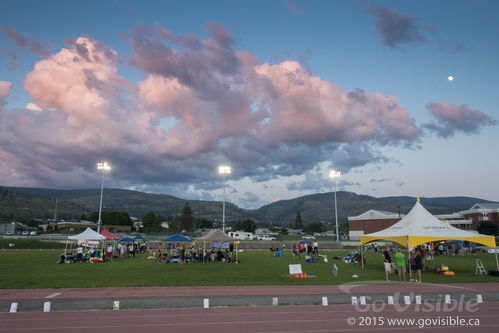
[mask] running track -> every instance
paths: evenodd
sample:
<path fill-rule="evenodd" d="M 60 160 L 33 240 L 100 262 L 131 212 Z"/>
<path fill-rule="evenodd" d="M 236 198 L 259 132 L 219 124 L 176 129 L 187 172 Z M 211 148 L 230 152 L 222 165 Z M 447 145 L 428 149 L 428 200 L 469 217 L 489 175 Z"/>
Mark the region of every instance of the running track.
<path fill-rule="evenodd" d="M 366 294 L 380 294 L 407 293 L 411 292 L 418 293 L 469 292 L 485 293 L 490 292 L 499 292 L 499 283 L 472 283 L 450 284 L 402 283 L 394 282 L 383 284 L 354 284 L 330 285 L 247 286 L 203 286 L 181 287 L 149 287 L 93 288 L 37 289 L 0 289 L 0 300 L 9 301 L 32 300 L 39 300 L 46 299 L 48 295 L 53 299 L 102 299 L 135 298 L 182 297 L 198 296 L 198 297 L 221 296 L 291 295 L 327 295 Z"/>
<path fill-rule="evenodd" d="M 320 306 L 249 307 L 223 308 L 204 309 L 200 308 L 180 309 L 102 311 L 50 312 L 0 313 L 0 332 L 12 332 L 93 333 L 103 332 L 112 333 L 146 333 L 165 332 L 186 333 L 190 332 L 203 333 L 257 332 L 262 333 L 329 332 L 355 331 L 359 332 L 372 331 L 409 332 L 422 329 L 416 324 L 390 326 L 385 322 L 389 318 L 415 318 L 415 320 L 436 320 L 440 317 L 456 316 L 467 321 L 471 320 L 475 325 L 479 319 L 479 326 L 459 326 L 431 325 L 425 328 L 425 332 L 486 332 L 499 332 L 498 313 L 499 303 L 480 304 L 478 311 L 470 312 L 455 310 L 451 312 L 435 311 L 423 312 L 414 305 L 404 311 L 400 311 L 393 305 L 387 305 L 382 312 L 360 312 L 350 305 Z M 360 325 L 363 316 L 380 319 L 381 315 L 385 321 L 384 325 Z"/>

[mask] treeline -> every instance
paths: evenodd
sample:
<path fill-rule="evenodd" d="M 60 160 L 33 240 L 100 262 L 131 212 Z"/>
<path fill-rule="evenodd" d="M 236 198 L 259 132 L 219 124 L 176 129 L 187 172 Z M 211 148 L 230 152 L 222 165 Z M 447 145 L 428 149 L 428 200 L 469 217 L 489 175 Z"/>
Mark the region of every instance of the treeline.
<path fill-rule="evenodd" d="M 101 218 L 102 224 L 107 225 L 125 225 L 129 226 L 132 225 L 132 221 L 128 212 L 106 211 L 102 211 Z M 92 212 L 88 218 L 89 221 L 98 222 L 98 212 Z M 85 216 L 81 216 L 81 220 L 87 219 Z"/>

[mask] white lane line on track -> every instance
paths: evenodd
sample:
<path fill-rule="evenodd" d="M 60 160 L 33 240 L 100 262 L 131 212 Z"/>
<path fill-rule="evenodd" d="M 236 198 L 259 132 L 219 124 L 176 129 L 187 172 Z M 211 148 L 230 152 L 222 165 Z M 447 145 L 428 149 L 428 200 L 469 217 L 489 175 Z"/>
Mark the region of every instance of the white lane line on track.
<path fill-rule="evenodd" d="M 51 294 L 45 297 L 46 299 L 50 299 L 62 294 L 62 292 L 57 292 L 52 294 Z"/>

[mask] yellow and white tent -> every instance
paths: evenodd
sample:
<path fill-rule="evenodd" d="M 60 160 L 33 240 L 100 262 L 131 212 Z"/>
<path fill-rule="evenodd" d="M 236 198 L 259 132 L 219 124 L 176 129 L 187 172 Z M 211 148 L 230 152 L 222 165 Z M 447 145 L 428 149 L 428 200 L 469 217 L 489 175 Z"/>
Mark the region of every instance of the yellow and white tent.
<path fill-rule="evenodd" d="M 410 249 L 425 243 L 449 240 L 458 240 L 474 242 L 488 246 L 492 248 L 496 247 L 495 237 L 480 234 L 455 228 L 446 222 L 441 221 L 428 212 L 420 203 L 418 197 L 418 200 L 409 213 L 397 223 L 383 230 L 362 236 L 360 238 L 361 245 L 376 241 L 385 240 L 392 241 Z"/>

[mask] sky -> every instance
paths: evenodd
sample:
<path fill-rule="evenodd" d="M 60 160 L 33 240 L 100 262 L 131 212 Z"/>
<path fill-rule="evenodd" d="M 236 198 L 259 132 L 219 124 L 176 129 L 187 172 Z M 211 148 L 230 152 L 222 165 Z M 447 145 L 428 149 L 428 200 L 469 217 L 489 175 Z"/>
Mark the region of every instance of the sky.
<path fill-rule="evenodd" d="M 249 210 L 277 201 L 335 191 L 330 169 L 342 172 L 335 189 L 374 196 L 470 196 L 499 201 L 498 107 L 499 45 L 497 38 L 499 2 L 494 0 L 388 1 L 335 0 L 331 1 L 124 1 L 3 0 L 0 6 L 0 185 L 65 189 L 100 188 L 102 177 L 95 164 L 106 160 L 113 169 L 104 175 L 104 186 L 170 195 L 191 200 L 222 200 L 225 185 L 227 201 Z M 231 166 L 231 174 L 224 179 L 217 171 L 220 164 Z"/>

